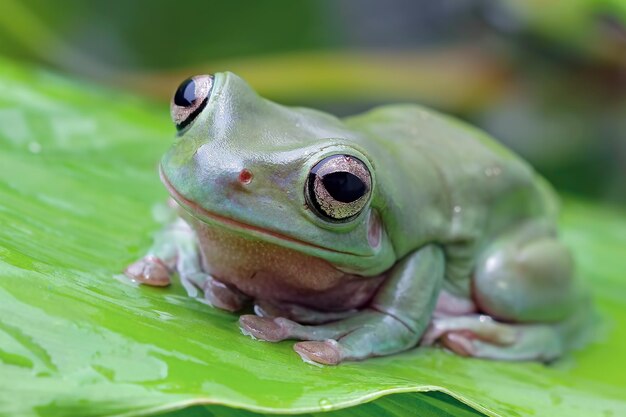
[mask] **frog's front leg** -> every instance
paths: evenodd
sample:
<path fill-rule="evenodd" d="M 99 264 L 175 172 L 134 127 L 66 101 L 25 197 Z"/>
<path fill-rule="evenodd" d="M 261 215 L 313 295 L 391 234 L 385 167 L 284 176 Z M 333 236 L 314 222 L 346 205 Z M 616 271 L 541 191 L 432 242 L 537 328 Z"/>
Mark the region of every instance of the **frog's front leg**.
<path fill-rule="evenodd" d="M 171 284 L 171 277 L 176 268 L 178 258 L 179 248 L 187 239 L 191 229 L 182 219 L 178 218 L 155 235 L 152 245 L 145 256 L 128 266 L 124 271 L 127 276 L 136 281 L 142 284 L 154 286 L 167 286 Z"/>
<path fill-rule="evenodd" d="M 171 276 L 177 271 L 182 284 L 190 296 L 195 297 L 199 289 L 203 292 L 204 300 L 215 307 L 230 311 L 238 311 L 249 299 L 237 290 L 226 285 L 204 272 L 201 265 L 197 239 L 194 230 L 181 218 L 176 218 L 176 220 L 169 224 L 155 236 L 153 244 L 146 255 L 126 268 L 125 274 L 134 280 L 142 284 L 156 286 L 166 286 L 171 284 Z"/>
<path fill-rule="evenodd" d="M 323 325 L 305 326 L 284 318 L 268 318 L 246 315 L 240 317 L 240 324 L 243 332 L 256 338 L 271 341 L 277 341 L 287 339 L 298 339 L 303 341 L 295 344 L 294 349 L 304 360 L 327 364 L 337 364 L 344 360 L 359 360 L 374 356 L 383 356 L 402 351 L 415 346 L 429 323 L 432 312 L 435 307 L 444 276 L 444 257 L 442 249 L 435 245 L 428 245 L 413 253 L 408 255 L 392 269 L 387 279 L 368 308 L 351 317 Z"/>

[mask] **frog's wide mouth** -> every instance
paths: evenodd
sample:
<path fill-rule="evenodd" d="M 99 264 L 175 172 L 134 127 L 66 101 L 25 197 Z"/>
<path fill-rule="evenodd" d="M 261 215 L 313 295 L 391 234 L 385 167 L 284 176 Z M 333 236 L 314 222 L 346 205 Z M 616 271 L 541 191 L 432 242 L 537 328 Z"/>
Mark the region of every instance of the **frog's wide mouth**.
<path fill-rule="evenodd" d="M 159 172 L 161 180 L 170 194 L 182 207 L 191 212 L 194 217 L 206 223 L 216 223 L 222 226 L 236 231 L 243 232 L 249 236 L 255 236 L 265 241 L 292 248 L 295 246 L 300 248 L 304 247 L 327 253 L 348 255 L 352 256 L 363 257 L 364 256 L 350 252 L 337 250 L 317 245 L 276 231 L 245 223 L 210 211 L 204 208 L 197 203 L 183 196 L 171 183 L 167 177 L 161 165 L 159 165 Z"/>

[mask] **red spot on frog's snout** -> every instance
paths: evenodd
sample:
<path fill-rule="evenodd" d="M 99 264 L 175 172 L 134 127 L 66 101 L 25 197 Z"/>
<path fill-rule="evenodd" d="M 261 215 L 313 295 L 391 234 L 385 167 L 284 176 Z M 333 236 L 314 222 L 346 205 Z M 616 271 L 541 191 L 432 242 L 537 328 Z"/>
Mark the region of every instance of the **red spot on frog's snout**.
<path fill-rule="evenodd" d="M 238 180 L 242 185 L 246 185 L 251 183 L 253 176 L 252 172 L 247 169 L 243 168 L 240 172 L 238 176 Z"/>

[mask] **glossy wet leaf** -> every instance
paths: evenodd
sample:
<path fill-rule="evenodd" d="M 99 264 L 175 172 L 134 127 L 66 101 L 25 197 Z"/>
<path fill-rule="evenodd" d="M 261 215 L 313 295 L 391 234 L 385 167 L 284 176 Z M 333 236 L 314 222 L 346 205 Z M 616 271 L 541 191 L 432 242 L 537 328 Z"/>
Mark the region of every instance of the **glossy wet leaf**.
<path fill-rule="evenodd" d="M 479 417 L 483 415 L 445 394 L 434 392 L 396 394 L 385 396 L 374 401 L 334 411 L 321 411 L 297 415 L 303 417 L 360 417 L 364 416 L 387 417 L 409 416 L 430 417 Z M 216 405 L 194 406 L 158 415 L 160 417 L 251 417 L 267 416 L 270 414 L 261 414 L 241 409 L 237 409 Z"/>
<path fill-rule="evenodd" d="M 209 403 L 268 413 L 314 412 L 352 406 L 389 394 L 437 390 L 451 395 L 483 413 L 495 416 L 626 416 L 626 332 L 626 281 L 625 277 L 626 217 L 617 211 L 566 200 L 563 223 L 565 237 L 576 253 L 581 273 L 592 287 L 603 322 L 601 340 L 550 367 L 532 363 L 507 363 L 460 358 L 437 349 L 418 349 L 391 357 L 332 367 L 316 367 L 302 363 L 288 342 L 273 344 L 254 341 L 239 333 L 234 315 L 218 311 L 187 297 L 179 283 L 165 290 L 128 285 L 119 272 L 144 252 L 158 226 L 152 208 L 167 197 L 156 175 L 156 162 L 175 134 L 165 106 L 157 107 L 136 99 L 42 72 L 32 72 L 0 60 L 0 415 L 27 415 L 134 416 L 179 409 L 187 405 Z M 444 396 L 402 393 L 361 407 L 363 412 L 382 413 L 401 407 L 452 415 L 473 414 Z M 215 407 L 196 407 L 179 415 L 248 414 Z"/>

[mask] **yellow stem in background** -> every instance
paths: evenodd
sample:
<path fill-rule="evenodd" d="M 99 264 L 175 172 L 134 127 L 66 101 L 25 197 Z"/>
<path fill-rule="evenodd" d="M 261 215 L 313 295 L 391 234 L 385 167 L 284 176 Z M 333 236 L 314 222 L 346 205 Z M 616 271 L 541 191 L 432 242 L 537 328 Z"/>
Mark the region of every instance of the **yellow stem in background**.
<path fill-rule="evenodd" d="M 205 65 L 168 72 L 141 74 L 121 74 L 117 81 L 153 96 L 168 99 L 179 83 L 190 75 L 228 70 L 237 73 L 254 86 L 262 95 L 290 102 L 296 102 L 300 100 L 344 102 L 417 100 L 446 108 L 468 109 L 480 106 L 502 92 L 504 86 L 509 81 L 508 72 L 496 59 L 472 47 L 430 51 L 402 51 L 390 52 L 368 51 L 316 51 L 234 59 L 212 62 Z"/>
<path fill-rule="evenodd" d="M 499 95 L 510 80 L 509 71 L 497 57 L 474 45 L 463 45 L 432 50 L 366 51 L 341 50 L 313 51 L 250 57 L 211 62 L 204 65 L 172 71 L 152 72 L 135 72 L 114 67 L 105 62 L 101 62 L 72 46 L 53 31 L 34 13 L 16 0 L 3 0 L 3 11 L 0 15 L 0 26 L 29 52 L 56 67 L 112 85 L 125 88 L 167 101 L 180 82 L 190 75 L 230 70 L 245 78 L 261 94 L 270 98 L 293 103 L 301 101 L 349 102 L 419 101 L 450 110 L 462 111 L 482 106 Z"/>

